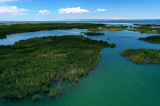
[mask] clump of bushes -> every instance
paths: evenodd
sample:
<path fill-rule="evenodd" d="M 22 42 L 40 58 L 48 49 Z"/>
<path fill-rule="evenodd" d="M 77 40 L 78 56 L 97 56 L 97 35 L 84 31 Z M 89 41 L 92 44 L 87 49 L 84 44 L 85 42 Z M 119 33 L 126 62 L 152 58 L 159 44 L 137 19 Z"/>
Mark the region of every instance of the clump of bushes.
<path fill-rule="evenodd" d="M 58 85 L 55 89 L 55 90 L 52 88 L 49 95 L 50 97 L 54 97 L 62 93 L 62 88 Z"/>
<path fill-rule="evenodd" d="M 40 99 L 42 99 L 42 97 L 38 94 L 36 94 L 32 96 L 32 100 L 36 101 Z"/>
<path fill-rule="evenodd" d="M 49 92 L 49 87 L 45 86 L 42 86 L 42 91 L 45 92 Z"/>

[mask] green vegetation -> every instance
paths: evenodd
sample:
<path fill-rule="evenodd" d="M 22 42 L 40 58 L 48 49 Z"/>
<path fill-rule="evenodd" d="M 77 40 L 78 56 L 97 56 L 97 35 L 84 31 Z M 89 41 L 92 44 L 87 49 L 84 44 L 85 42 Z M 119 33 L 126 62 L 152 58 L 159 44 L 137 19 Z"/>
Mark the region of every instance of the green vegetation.
<path fill-rule="evenodd" d="M 127 29 L 128 26 L 104 26 L 100 28 L 99 27 L 95 28 L 88 28 L 88 31 L 102 31 L 106 30 L 111 31 L 119 31 L 126 30 L 138 32 L 142 33 L 146 33 L 159 34 L 160 32 L 160 28 L 155 28 L 160 26 L 158 25 L 154 24 L 156 25 L 150 24 L 135 24 L 133 25 L 137 25 L 140 27 L 133 27 L 133 29 Z"/>
<path fill-rule="evenodd" d="M 152 24 L 150 25 L 146 24 L 148 25 L 140 25 L 140 27 L 135 27 L 132 29 L 128 29 L 129 31 L 133 31 L 143 33 L 148 33 L 155 34 L 159 34 L 160 32 L 160 28 L 150 28 L 154 26 Z"/>
<path fill-rule="evenodd" d="M 42 98 L 39 94 L 36 94 L 32 96 L 32 98 L 35 102 L 36 101 Z"/>
<path fill-rule="evenodd" d="M 53 89 L 51 89 L 51 91 L 49 95 L 50 97 L 54 97 L 62 93 L 62 88 L 58 85 L 55 90 Z"/>
<path fill-rule="evenodd" d="M 101 28 L 88 28 L 88 31 L 105 31 L 103 30 L 116 31 L 127 30 L 127 28 L 126 30 L 127 26 L 105 26 Z"/>
<path fill-rule="evenodd" d="M 87 23 L 8 23 L 11 25 L 9 25 L 2 23 L 5 25 L 0 26 L 0 39 L 4 38 L 8 35 L 18 33 L 28 32 L 32 32 L 46 30 L 63 29 L 71 29 L 75 28 L 82 29 L 88 29 L 88 31 L 102 31 L 106 30 L 113 31 L 118 31 L 125 30 L 134 31 L 142 33 L 153 33 L 155 34 L 160 33 L 160 28 L 152 28 L 150 27 L 157 26 L 159 25 L 146 24 L 148 25 L 142 24 L 143 25 L 137 24 L 141 27 L 135 27 L 132 29 L 127 29 L 128 26 L 105 26 L 105 24 L 101 24 Z"/>
<path fill-rule="evenodd" d="M 45 92 L 49 92 L 49 87 L 47 86 L 42 86 L 42 91 Z"/>
<path fill-rule="evenodd" d="M 135 63 L 143 64 L 148 63 L 146 64 L 151 63 L 155 63 L 160 64 L 160 50 L 146 49 L 127 49 L 121 52 L 122 57 L 123 56 L 125 56 L 129 58 L 129 60 L 130 60 Z"/>
<path fill-rule="evenodd" d="M 108 42 L 92 40 L 88 38 L 82 36 L 68 35 L 66 36 L 53 36 L 38 38 L 34 38 L 17 42 L 13 45 L 4 46 L 0 46 L 0 92 L 3 97 L 14 99 L 19 99 L 24 97 L 28 95 L 32 95 L 39 91 L 48 91 L 48 87 L 55 82 L 62 79 L 71 82 L 69 83 L 74 83 L 78 82 L 78 78 L 88 74 L 90 70 L 97 66 L 99 59 L 101 55 L 100 52 L 102 48 L 109 47 L 115 47 L 115 44 L 109 44 Z M 59 87 L 55 91 L 59 90 L 60 93 Z"/>
<path fill-rule="evenodd" d="M 139 40 L 142 40 L 153 43 L 160 43 L 160 36 L 159 35 L 155 35 L 153 36 L 149 36 L 145 38 L 139 38 Z"/>
<path fill-rule="evenodd" d="M 105 35 L 104 33 L 96 32 L 84 32 L 84 34 L 90 36 L 94 36 Z"/>
<path fill-rule="evenodd" d="M 52 88 L 49 95 L 51 97 L 55 97 L 56 95 L 56 93 L 54 89 Z"/>
<path fill-rule="evenodd" d="M 132 24 L 134 25 L 144 27 L 159 27 L 160 25 L 158 24 Z"/>
<path fill-rule="evenodd" d="M 96 28 L 105 26 L 104 24 L 100 24 L 88 23 L 23 23 L 25 24 L 20 23 L 19 24 L 15 24 L 7 25 L 0 26 L 0 39 L 5 38 L 6 36 L 6 35 L 18 33 L 29 32 L 31 32 L 45 30 L 61 29 L 71 29 L 76 28 L 81 29 Z"/>

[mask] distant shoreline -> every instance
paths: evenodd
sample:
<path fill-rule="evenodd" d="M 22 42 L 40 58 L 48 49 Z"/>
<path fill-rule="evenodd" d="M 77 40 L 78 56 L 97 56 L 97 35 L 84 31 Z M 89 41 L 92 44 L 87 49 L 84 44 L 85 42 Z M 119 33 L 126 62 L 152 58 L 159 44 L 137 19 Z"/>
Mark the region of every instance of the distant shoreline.
<path fill-rule="evenodd" d="M 126 24 L 127 25 L 133 25 L 133 23 L 101 23 L 101 24 L 107 24 L 111 24 L 116 25 L 114 24 L 122 25 Z M 95 24 L 100 24 L 99 22 Z"/>

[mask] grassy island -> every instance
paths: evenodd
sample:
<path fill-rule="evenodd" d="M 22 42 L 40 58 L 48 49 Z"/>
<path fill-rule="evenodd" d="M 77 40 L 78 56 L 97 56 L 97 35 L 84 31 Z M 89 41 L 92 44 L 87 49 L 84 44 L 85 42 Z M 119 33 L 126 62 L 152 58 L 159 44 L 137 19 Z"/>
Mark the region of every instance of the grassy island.
<path fill-rule="evenodd" d="M 146 42 L 155 43 L 159 43 L 160 45 L 160 36 L 159 35 L 155 35 L 153 36 L 149 36 L 145 38 L 139 38 L 139 40 L 148 41 Z"/>
<path fill-rule="evenodd" d="M 75 28 L 80 29 L 88 29 L 88 31 L 102 31 L 106 30 L 111 31 L 119 31 L 126 30 L 138 32 L 143 33 L 148 33 L 159 34 L 160 32 L 160 28 L 156 28 L 157 27 L 160 25 L 144 24 L 133 24 L 135 25 L 139 25 L 139 27 L 133 27 L 133 29 L 127 29 L 128 26 L 105 26 L 105 24 L 86 23 L 8 23 L 11 25 L 5 25 L 5 24 L 1 26 L 0 27 L 0 39 L 5 38 L 6 38 L 7 35 L 18 33 L 31 32 L 46 30 L 50 30 L 63 29 L 71 29 Z M 155 28 L 151 28 L 154 27 L 155 27 Z"/>
<path fill-rule="evenodd" d="M 127 49 L 121 52 L 122 57 L 123 56 L 125 56 L 129 58 L 129 60 L 130 60 L 135 63 L 144 64 L 153 63 L 160 64 L 160 50 L 148 49 Z"/>
<path fill-rule="evenodd" d="M 84 32 L 85 35 L 92 36 L 98 36 L 105 35 L 105 33 L 95 32 Z"/>
<path fill-rule="evenodd" d="M 127 29 L 130 31 L 138 32 L 143 33 L 156 34 L 160 34 L 160 28 L 156 28 L 157 25 L 147 24 L 145 25 L 141 24 L 143 25 L 139 24 L 138 23 L 139 27 L 135 27 L 132 29 Z"/>
<path fill-rule="evenodd" d="M 62 29 L 71 29 L 75 28 L 82 29 L 95 28 L 102 27 L 106 26 L 104 24 L 100 24 L 88 23 L 16 23 L 18 24 L 4 25 L 0 26 L 0 39 L 5 38 L 6 38 L 6 35 L 18 33 L 28 32 L 32 32 L 46 30 Z"/>
<path fill-rule="evenodd" d="M 115 44 L 109 44 L 108 42 L 92 40 L 88 38 L 82 36 L 69 35 L 65 36 L 53 36 L 38 38 L 34 38 L 17 42 L 13 45 L 4 46 L 0 46 L 0 96 L 13 99 L 19 99 L 24 97 L 28 95 L 32 95 L 40 91 L 48 92 L 50 85 L 59 80 L 66 80 L 70 82 L 70 83 L 74 83 L 78 82 L 78 78 L 88 74 L 90 70 L 91 70 L 97 66 L 99 59 L 101 55 L 100 52 L 102 48 L 109 47 L 115 47 Z M 50 96 L 61 93 L 61 88 L 57 87 L 55 91 L 51 91 L 51 95 Z M 38 95 L 34 95 L 33 98 L 35 100 L 40 97 Z"/>
<path fill-rule="evenodd" d="M 127 26 L 104 26 L 101 28 L 88 28 L 88 31 L 102 31 L 106 30 L 111 31 L 118 31 L 127 30 L 127 28 L 126 30 Z"/>

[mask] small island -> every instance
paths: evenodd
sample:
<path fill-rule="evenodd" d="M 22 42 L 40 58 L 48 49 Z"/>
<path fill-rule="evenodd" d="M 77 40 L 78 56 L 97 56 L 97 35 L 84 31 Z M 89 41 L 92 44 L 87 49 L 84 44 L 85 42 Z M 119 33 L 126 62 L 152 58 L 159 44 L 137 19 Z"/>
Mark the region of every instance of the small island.
<path fill-rule="evenodd" d="M 145 38 L 139 38 L 139 40 L 147 41 L 148 42 L 152 43 L 156 43 L 160 44 L 160 35 L 155 35 L 153 36 L 149 36 Z"/>
<path fill-rule="evenodd" d="M 127 29 L 130 31 L 138 32 L 142 33 L 155 34 L 159 34 L 160 32 L 160 28 L 156 27 L 159 26 L 159 25 L 154 24 L 156 25 L 150 24 L 133 24 L 139 27 L 133 27 L 133 29 Z"/>
<path fill-rule="evenodd" d="M 98 36 L 105 35 L 105 33 L 95 32 L 81 32 L 88 36 Z"/>
<path fill-rule="evenodd" d="M 0 93 L 1 97 L 4 97 L 12 99 L 19 99 L 25 97 L 29 95 L 33 95 L 31 99 L 36 100 L 43 98 L 37 94 L 40 91 L 44 92 L 48 92 L 50 97 L 53 97 L 62 93 L 62 89 L 59 85 L 54 89 L 56 90 L 50 89 L 50 85 L 57 81 L 61 80 L 65 80 L 73 84 L 77 83 L 80 76 L 88 75 L 91 70 L 97 66 L 101 54 L 100 52 L 102 48 L 109 47 L 114 48 L 116 44 L 109 44 L 108 42 L 92 40 L 79 35 L 68 35 L 64 36 L 53 36 L 37 38 L 34 38 L 17 42 L 14 45 L 0 46 Z"/>
<path fill-rule="evenodd" d="M 127 30 L 127 26 L 104 26 L 100 28 L 88 28 L 88 31 L 102 31 L 106 30 L 111 31 L 118 31 Z"/>
<path fill-rule="evenodd" d="M 120 55 L 127 57 L 128 57 L 128 59 L 135 63 L 142 64 L 147 64 L 151 63 L 160 64 L 160 50 L 148 49 L 126 49 L 120 53 L 122 54 Z"/>

